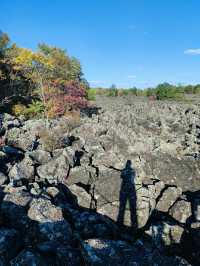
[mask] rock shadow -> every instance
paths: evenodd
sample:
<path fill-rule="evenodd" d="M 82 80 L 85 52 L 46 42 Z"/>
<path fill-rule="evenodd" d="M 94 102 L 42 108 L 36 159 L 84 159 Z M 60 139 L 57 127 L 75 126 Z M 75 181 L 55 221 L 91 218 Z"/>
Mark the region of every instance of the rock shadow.
<path fill-rule="evenodd" d="M 187 217 L 185 229 L 181 237 L 181 239 L 180 244 L 182 249 L 182 253 L 188 260 L 192 265 L 196 266 L 200 265 L 200 246 L 199 242 L 200 238 L 200 192 L 199 190 L 195 192 L 191 192 L 186 194 L 188 201 L 190 201 L 191 205 L 191 216 Z"/>

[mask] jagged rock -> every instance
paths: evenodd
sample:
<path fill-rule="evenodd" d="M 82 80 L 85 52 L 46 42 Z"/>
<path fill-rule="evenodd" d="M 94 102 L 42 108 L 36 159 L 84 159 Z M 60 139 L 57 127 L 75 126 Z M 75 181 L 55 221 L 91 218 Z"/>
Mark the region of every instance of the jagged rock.
<path fill-rule="evenodd" d="M 0 257 L 6 261 L 8 261 L 14 257 L 15 256 L 16 256 L 22 246 L 23 243 L 19 233 L 16 230 L 12 229 L 1 228 L 0 231 Z"/>
<path fill-rule="evenodd" d="M 51 157 L 49 152 L 42 150 L 37 150 L 35 151 L 29 152 L 29 155 L 34 162 L 41 164 L 45 164 L 52 159 L 51 158 Z"/>
<path fill-rule="evenodd" d="M 150 229 L 147 231 L 145 232 L 152 237 L 152 240 L 156 247 L 161 250 L 165 247 L 168 246 L 175 244 L 180 244 L 181 240 L 184 230 L 184 228 L 174 224 L 172 224 L 165 222 L 158 222 L 156 223 L 151 225 Z"/>
<path fill-rule="evenodd" d="M 72 214 L 74 225 L 76 229 L 80 234 L 83 239 L 87 239 L 96 236 L 104 238 L 110 238 L 116 235 L 118 231 L 116 225 L 110 220 L 106 217 L 97 213 L 92 213 L 85 211 L 81 213 L 76 213 Z"/>
<path fill-rule="evenodd" d="M 172 217 L 181 223 L 186 223 L 187 219 L 192 215 L 191 208 L 191 203 L 186 201 L 187 200 L 180 200 L 175 203 L 170 210 L 169 213 Z"/>
<path fill-rule="evenodd" d="M 145 246 L 145 244 L 140 240 L 136 241 L 135 243 L 131 245 L 124 241 L 103 240 L 99 239 L 90 239 L 86 240 L 82 243 L 83 255 L 87 263 L 92 266 L 115 265 L 124 266 L 139 265 L 143 266 L 148 265 L 168 266 L 169 265 L 178 266 L 183 266 L 190 265 L 184 259 L 177 257 L 169 257 L 163 256 L 158 252 L 154 251 L 152 254 L 152 247 Z"/>
<path fill-rule="evenodd" d="M 34 170 L 33 161 L 29 158 L 31 157 L 25 156 L 25 158 L 20 162 L 14 165 L 9 172 L 9 177 L 11 181 L 13 184 L 18 181 L 21 180 L 26 180 L 33 181 L 34 177 Z"/>
<path fill-rule="evenodd" d="M 160 211 L 167 212 L 169 209 L 177 199 L 181 196 L 182 192 L 182 190 L 181 188 L 171 187 L 167 187 L 162 193 L 156 206 L 156 209 Z"/>
<path fill-rule="evenodd" d="M 30 229 L 30 221 L 27 216 L 26 213 L 26 209 L 32 199 L 31 195 L 28 193 L 21 190 L 16 189 L 12 189 L 11 191 L 10 189 L 10 193 L 6 194 L 1 204 L 1 206 L 0 210 L 2 218 L 6 226 L 9 226 L 18 230 L 23 231 L 23 232 L 27 230 L 28 232 Z"/>
<path fill-rule="evenodd" d="M 68 244 L 71 240 L 72 236 L 72 231 L 70 226 L 68 222 L 64 220 L 62 209 L 51 204 L 52 203 L 48 200 L 42 199 L 34 199 L 31 203 L 30 207 L 28 211 L 28 217 L 32 220 L 36 221 L 40 224 L 38 224 L 39 231 L 38 236 L 41 240 L 45 241 L 49 240 L 60 241 L 63 243 L 68 242 Z"/>
<path fill-rule="evenodd" d="M 9 202 L 19 206 L 26 207 L 28 206 L 32 199 L 32 198 L 29 192 L 23 191 L 22 189 L 14 188 L 10 188 L 10 190 L 6 190 L 10 192 L 6 194 L 3 200 L 3 202 Z"/>
<path fill-rule="evenodd" d="M 181 188 L 185 191 L 189 190 L 194 192 L 199 185 L 200 179 L 198 178 L 199 174 L 200 162 L 190 158 L 183 158 L 179 159 L 168 154 L 164 154 L 160 153 L 155 155 L 148 153 L 142 156 L 145 161 L 145 171 L 147 177 L 151 175 L 153 170 L 153 174 L 161 180 L 166 183 L 170 185 L 175 185 Z"/>
<path fill-rule="evenodd" d="M 62 155 L 64 150 L 62 149 L 64 148 L 59 148 L 61 149 L 56 149 L 53 151 L 52 152 L 53 158 L 56 158 Z"/>
<path fill-rule="evenodd" d="M 136 200 L 136 205 L 137 207 L 135 216 L 135 220 L 137 224 L 138 228 L 145 226 L 147 222 L 152 211 L 150 203 L 150 199 L 148 189 L 147 191 L 143 193 L 142 190 Z M 113 201 L 112 203 L 103 204 L 98 210 L 99 213 L 106 215 L 113 219 L 115 221 L 117 221 L 117 218 L 119 214 L 119 209 L 120 203 L 118 199 L 117 201 Z M 131 211 L 129 207 L 127 207 L 124 213 L 124 222 L 123 224 L 127 226 L 131 226 Z M 98 201 L 98 195 L 97 197 L 97 203 Z"/>
<path fill-rule="evenodd" d="M 155 180 L 155 182 L 153 181 L 152 183 L 151 180 L 148 180 L 146 185 L 148 186 L 149 193 L 152 199 L 156 200 L 159 196 L 161 192 L 165 188 L 165 184 L 164 182 L 159 180 Z M 145 185 L 145 182 L 144 183 Z"/>
<path fill-rule="evenodd" d="M 68 147 L 64 149 L 62 153 L 63 155 L 63 157 L 64 155 L 71 166 L 74 166 L 75 160 L 75 151 L 69 147 Z"/>
<path fill-rule="evenodd" d="M 87 208 L 94 209 L 96 208 L 96 198 L 92 198 L 91 194 L 90 194 L 88 190 L 88 192 L 83 188 L 74 184 L 74 185 L 69 186 L 70 191 L 77 197 L 77 199 L 79 206 Z"/>
<path fill-rule="evenodd" d="M 104 204 L 113 202 L 119 200 L 120 191 L 121 183 L 121 177 L 120 179 L 121 172 L 114 169 L 106 168 L 108 167 L 102 166 L 104 167 L 99 167 L 99 175 L 98 179 L 95 183 L 95 194 L 97 195 L 98 201 L 98 207 L 100 207 Z"/>
<path fill-rule="evenodd" d="M 200 222 L 192 222 L 190 225 L 191 228 L 194 229 L 199 229 L 200 227 Z"/>
<path fill-rule="evenodd" d="M 149 102 L 143 99 L 127 97 L 114 99 L 104 98 L 96 102 L 102 107 L 102 111 L 90 118 L 84 117 L 81 124 L 70 132 L 61 130 L 59 137 L 63 140 L 60 148 L 49 153 L 42 149 L 45 141 L 42 137 L 48 129 L 57 128 L 61 125 L 62 119 L 50 120 L 48 124 L 42 120 L 16 121 L 14 117 L 6 118 L 5 123 L 7 146 L 2 147 L 0 160 L 1 170 L 5 175 L 2 182 L 0 177 L 0 224 L 4 227 L 14 228 L 20 232 L 21 241 L 24 245 L 22 253 L 16 254 L 17 258 L 12 257 L 12 265 L 28 264 L 51 265 L 68 265 L 68 261 L 75 265 L 81 265 L 84 261 L 94 265 L 157 265 L 189 265 L 180 258 L 163 256 L 163 251 L 166 247 L 173 251 L 177 251 L 198 265 L 199 249 L 199 200 L 194 192 L 200 185 L 200 148 L 200 117 L 199 106 L 170 102 Z M 136 173 L 134 188 L 137 194 L 134 200 L 137 208 L 134 214 L 140 230 L 136 231 L 116 223 L 119 213 L 121 186 L 121 174 L 127 160 L 131 160 Z M 130 209 L 128 205 L 124 211 L 124 225 L 131 226 Z M 4 179 L 6 175 L 17 180 L 17 187 L 13 187 Z M 30 147 L 36 136 L 40 136 L 36 150 L 30 152 Z M 120 240 L 134 240 L 137 235 L 145 236 L 138 241 L 131 244 Z M 79 247 L 81 243 L 84 260 L 82 260 Z M 0 265 L 8 263 L 0 258 Z"/>
<path fill-rule="evenodd" d="M 59 196 L 60 191 L 55 187 L 48 187 L 46 190 L 47 194 L 54 198 Z"/>
<path fill-rule="evenodd" d="M 25 131 L 32 132 L 32 136 L 36 136 L 37 135 L 42 131 L 47 129 L 47 125 L 46 121 L 42 119 L 37 119 L 39 120 L 27 120 L 24 124 L 23 128 Z"/>
<path fill-rule="evenodd" d="M 34 199 L 31 203 L 30 207 L 28 211 L 28 217 L 31 219 L 41 223 L 49 222 L 60 221 L 64 220 L 62 212 L 62 209 L 53 205 L 52 204 L 49 200 L 40 198 L 42 199 Z"/>
<path fill-rule="evenodd" d="M 9 146 L 5 145 L 7 146 L 4 146 L 1 148 L 4 154 L 5 152 L 6 156 L 15 156 L 17 158 L 22 158 L 23 156 L 23 152 L 16 148 Z"/>
<path fill-rule="evenodd" d="M 8 129 L 6 136 L 7 144 L 14 147 L 25 151 L 26 150 L 30 147 L 34 138 L 32 132 L 28 131 L 23 130 L 23 128 L 13 128 L 9 130 Z"/>
<path fill-rule="evenodd" d="M 37 249 L 40 254 L 44 257 L 45 257 L 48 262 L 48 265 L 67 265 L 74 266 L 83 265 L 83 261 L 82 256 L 80 250 L 76 248 L 72 248 L 71 246 L 67 245 L 62 245 L 57 242 L 50 241 L 48 242 L 43 242 L 37 245 Z"/>
<path fill-rule="evenodd" d="M 119 201 L 115 201 L 117 202 L 108 203 L 101 206 L 102 207 L 98 209 L 98 213 L 105 215 L 109 217 L 115 221 L 117 221 L 117 219 L 119 212 Z M 126 209 L 124 213 L 124 220 L 123 224 L 126 226 L 131 226 L 131 221 L 130 210 L 128 209 Z"/>
<path fill-rule="evenodd" d="M 8 181 L 8 178 L 4 173 L 0 172 L 0 186 L 4 184 Z"/>
<path fill-rule="evenodd" d="M 23 250 L 17 257 L 10 262 L 11 266 L 29 266 L 27 265 L 34 266 L 46 266 L 49 264 L 45 263 L 44 259 L 42 259 L 40 255 L 33 251 L 29 250 Z"/>
<path fill-rule="evenodd" d="M 116 170 L 105 167 L 101 167 L 99 170 L 99 179 L 95 183 L 94 191 L 94 195 L 97 200 L 97 209 L 101 214 L 107 215 L 111 218 L 116 221 L 119 213 L 120 200 L 121 178 L 120 179 L 121 171 Z M 147 188 L 142 187 L 142 184 L 135 184 L 136 196 L 136 200 L 135 198 L 137 208 L 136 215 L 135 219 L 137 219 L 138 226 L 139 228 L 143 227 L 146 223 L 151 213 L 155 206 L 155 200 L 152 195 Z M 128 207 L 124 214 L 124 224 L 129 226 L 131 225 L 130 216 L 130 211 Z"/>
<path fill-rule="evenodd" d="M 6 160 L 7 156 L 6 157 L 6 153 L 1 150 L 0 151 L 0 161 L 1 163 Z"/>
<path fill-rule="evenodd" d="M 37 172 L 40 178 L 40 179 L 45 180 L 49 180 L 47 181 L 51 184 L 59 182 L 64 182 L 68 174 L 69 168 L 69 163 L 66 158 L 66 157 L 62 155 L 54 159 L 50 160 L 49 162 L 45 164 L 40 166 L 37 168 Z"/>
<path fill-rule="evenodd" d="M 99 176 L 96 181 L 92 188 L 89 195 L 81 189 L 74 186 L 71 188 L 75 188 L 74 192 L 76 195 L 81 206 L 88 207 L 92 205 L 93 206 L 97 207 L 98 212 L 107 215 L 116 221 L 118 213 L 120 191 L 121 181 L 120 176 L 120 172 L 115 170 L 105 167 L 100 169 Z M 141 227 L 145 225 L 149 217 L 149 216 L 155 205 L 155 199 L 152 199 L 147 189 L 139 187 L 138 190 L 137 207 L 137 215 L 139 227 Z M 80 182 L 87 190 L 88 184 L 92 184 L 91 180 L 94 182 L 95 178 L 91 179 L 91 176 L 88 177 L 84 173 L 85 168 L 81 167 L 76 167 L 70 171 L 70 174 L 67 180 L 68 184 Z M 129 221 L 130 213 L 129 209 L 125 213 L 125 224 L 130 226 L 130 219 Z M 77 190 L 81 190 L 81 193 L 76 193 Z M 80 176 L 83 178 L 80 181 Z M 75 172 L 77 175 L 73 176 Z M 84 177 L 87 177 L 85 180 Z"/>
<path fill-rule="evenodd" d="M 10 115 L 10 114 L 5 113 L 3 117 L 3 127 L 7 129 L 16 127 L 17 128 L 21 126 L 21 122 L 20 120 L 15 118 L 15 117 Z"/>
<path fill-rule="evenodd" d="M 41 195 L 42 191 L 42 189 L 41 189 L 39 184 L 36 182 L 35 182 L 30 185 L 32 186 L 30 192 L 30 193 L 35 196 L 37 196 Z"/>
<path fill-rule="evenodd" d="M 187 257 L 189 257 L 192 263 L 192 265 L 196 266 L 200 265 L 200 241 L 199 243 L 200 235 L 200 224 L 199 222 L 195 222 L 193 221 L 189 226 L 188 230 L 187 230 L 183 233 L 182 240 L 182 253 Z"/>
<path fill-rule="evenodd" d="M 113 150 L 106 152 L 102 152 L 100 151 L 94 155 L 92 159 L 93 159 L 93 164 L 96 166 L 102 166 L 111 167 L 119 169 L 123 169 L 124 165 L 124 161 L 121 161 L 113 151 Z"/>
<path fill-rule="evenodd" d="M 137 217 L 138 228 L 145 226 L 151 214 L 155 207 L 155 201 L 147 188 L 143 187 L 139 188 L 138 187 L 137 194 L 137 203 L 136 201 L 137 209 L 137 213 L 136 211 Z"/>
<path fill-rule="evenodd" d="M 193 213 L 194 211 L 194 216 L 196 220 L 196 221 L 200 222 L 200 196 L 199 196 L 195 198 L 194 201 L 193 206 L 194 208 Z"/>
<path fill-rule="evenodd" d="M 3 119 L 3 123 L 6 123 L 7 121 L 11 121 L 15 119 L 15 117 L 10 114 L 6 113 L 4 113 L 2 117 Z"/>
<path fill-rule="evenodd" d="M 80 265 L 84 265 L 84 262 L 82 256 L 80 252 L 80 250 L 74 248 L 62 246 L 63 247 L 58 247 L 56 251 L 56 257 L 59 263 L 64 265 L 75 266 Z"/>
<path fill-rule="evenodd" d="M 69 175 L 65 182 L 68 185 L 79 183 L 79 182 L 86 185 L 93 183 L 97 178 L 96 177 L 96 172 L 95 168 L 88 166 L 77 166 L 77 167 L 70 169 Z"/>

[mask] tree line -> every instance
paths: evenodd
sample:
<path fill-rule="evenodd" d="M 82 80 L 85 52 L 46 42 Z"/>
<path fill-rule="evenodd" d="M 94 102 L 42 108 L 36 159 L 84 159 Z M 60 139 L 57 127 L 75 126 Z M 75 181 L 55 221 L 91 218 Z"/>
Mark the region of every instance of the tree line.
<path fill-rule="evenodd" d="M 89 97 L 91 100 L 95 100 L 96 95 L 100 95 L 109 96 L 113 97 L 130 95 L 147 97 L 151 97 L 152 99 L 159 100 L 171 99 L 175 100 L 184 99 L 185 96 L 189 94 L 193 95 L 198 94 L 200 94 L 200 84 L 194 85 L 175 85 L 166 82 L 159 84 L 155 87 L 147 88 L 143 89 L 135 87 L 129 88 L 117 88 L 115 84 L 111 85 L 111 87 L 107 88 L 90 88 L 89 92 L 88 93 Z"/>

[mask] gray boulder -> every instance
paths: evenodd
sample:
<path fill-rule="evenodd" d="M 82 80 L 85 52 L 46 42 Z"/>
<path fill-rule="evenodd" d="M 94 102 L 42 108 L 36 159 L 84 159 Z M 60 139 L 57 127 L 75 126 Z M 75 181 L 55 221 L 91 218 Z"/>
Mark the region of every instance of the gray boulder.
<path fill-rule="evenodd" d="M 4 184 L 8 181 L 8 178 L 4 173 L 0 172 L 0 186 Z"/>
<path fill-rule="evenodd" d="M 30 221 L 27 216 L 26 211 L 26 209 L 29 205 L 32 199 L 31 195 L 29 193 L 25 192 L 21 188 L 12 188 L 12 186 L 9 190 L 9 194 L 8 192 L 4 197 L 3 201 L 2 201 L 0 210 L 3 221 L 6 221 L 6 225 L 26 233 L 30 230 Z"/>
<path fill-rule="evenodd" d="M 50 160 L 49 162 L 45 164 L 40 166 L 37 168 L 37 172 L 41 180 L 48 180 L 48 182 L 52 184 L 55 183 L 60 182 L 64 182 L 68 174 L 69 168 L 69 163 L 66 158 L 66 157 L 62 155 L 54 159 Z"/>
<path fill-rule="evenodd" d="M 49 152 L 42 150 L 37 150 L 35 151 L 29 152 L 29 157 L 35 162 L 41 164 L 45 164 L 52 159 L 51 158 L 51 157 Z"/>
<path fill-rule="evenodd" d="M 72 239 L 72 231 L 70 226 L 68 222 L 64 220 L 62 209 L 51 204 L 52 203 L 48 200 L 42 199 L 34 199 L 32 202 L 28 211 L 28 217 L 32 220 L 38 222 L 38 230 L 39 228 L 38 236 L 41 241 L 59 241 L 62 243 L 69 243 Z"/>
<path fill-rule="evenodd" d="M 96 239 L 90 239 L 82 242 L 83 255 L 86 262 L 90 265 L 101 266 L 106 265 L 110 266 L 115 265 L 131 266 L 132 265 L 144 266 L 148 265 L 152 266 L 156 265 L 161 266 L 165 265 L 166 266 L 170 265 L 175 266 L 179 265 L 180 266 L 189 266 L 189 263 L 183 259 L 179 257 L 169 257 L 161 255 L 158 251 L 152 252 L 152 247 L 145 244 L 143 241 L 139 240 L 132 245 L 124 241 L 119 241 Z"/>
<path fill-rule="evenodd" d="M 20 162 L 14 165 L 9 172 L 9 177 L 12 183 L 14 183 L 16 181 L 25 179 L 31 182 L 32 181 L 34 180 L 34 169 L 33 162 L 30 158 L 29 156 L 25 156 L 25 158 Z"/>
<path fill-rule="evenodd" d="M 167 212 L 169 209 L 182 194 L 182 190 L 181 188 L 171 187 L 167 187 L 162 194 L 162 195 L 158 202 L 156 206 L 156 209 L 160 211 Z"/>
<path fill-rule="evenodd" d="M 149 235 L 150 235 L 155 246 L 161 251 L 167 246 L 169 246 L 175 244 L 180 244 L 181 240 L 184 230 L 184 228 L 174 224 L 170 223 L 166 221 L 167 222 L 161 222 L 153 223 L 150 227 L 148 231 L 145 232 Z"/>
<path fill-rule="evenodd" d="M 169 212 L 170 215 L 175 219 L 181 223 L 186 223 L 188 218 L 192 215 L 191 207 L 191 203 L 185 200 L 179 200 L 173 205 Z"/>

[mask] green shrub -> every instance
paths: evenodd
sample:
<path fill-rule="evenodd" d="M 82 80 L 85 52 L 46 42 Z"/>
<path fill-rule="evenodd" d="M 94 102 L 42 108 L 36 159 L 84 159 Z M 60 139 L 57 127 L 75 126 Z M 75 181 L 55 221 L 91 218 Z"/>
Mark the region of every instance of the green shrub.
<path fill-rule="evenodd" d="M 158 100 L 171 99 L 179 99 L 183 97 L 183 90 L 178 87 L 172 85 L 168 83 L 162 83 L 157 86 L 155 90 L 155 94 Z"/>
<path fill-rule="evenodd" d="M 33 101 L 31 104 L 30 103 L 26 109 L 24 109 L 23 114 L 27 118 L 37 118 L 41 117 L 44 112 L 45 108 L 42 102 L 40 101 Z"/>
<path fill-rule="evenodd" d="M 87 99 L 90 101 L 95 101 L 96 100 L 96 96 L 97 92 L 95 88 L 91 88 L 87 90 Z"/>
<path fill-rule="evenodd" d="M 17 116 L 23 115 L 26 109 L 26 106 L 20 103 L 13 105 L 12 109 L 12 113 L 13 115 L 19 117 Z"/>
<path fill-rule="evenodd" d="M 118 96 L 118 90 L 115 84 L 110 85 L 112 86 L 107 90 L 107 96 L 114 97 Z"/>
<path fill-rule="evenodd" d="M 111 97 L 115 97 L 118 96 L 118 90 L 116 89 L 108 89 L 107 94 L 107 96 Z"/>
<path fill-rule="evenodd" d="M 155 89 L 151 88 L 147 88 L 149 89 L 146 89 L 145 94 L 145 96 L 150 97 L 151 96 L 155 96 L 156 92 Z"/>
<path fill-rule="evenodd" d="M 122 89 L 121 92 L 122 90 L 122 95 L 126 96 L 130 94 L 130 90 L 128 89 Z"/>
<path fill-rule="evenodd" d="M 184 93 L 189 94 L 199 94 L 200 92 L 200 85 L 194 85 L 196 86 L 192 85 L 188 85 L 183 88 L 184 92 Z"/>
<path fill-rule="evenodd" d="M 137 93 L 138 91 L 136 87 L 132 87 L 134 88 L 130 88 L 128 91 L 129 93 L 134 95 L 137 96 Z"/>

